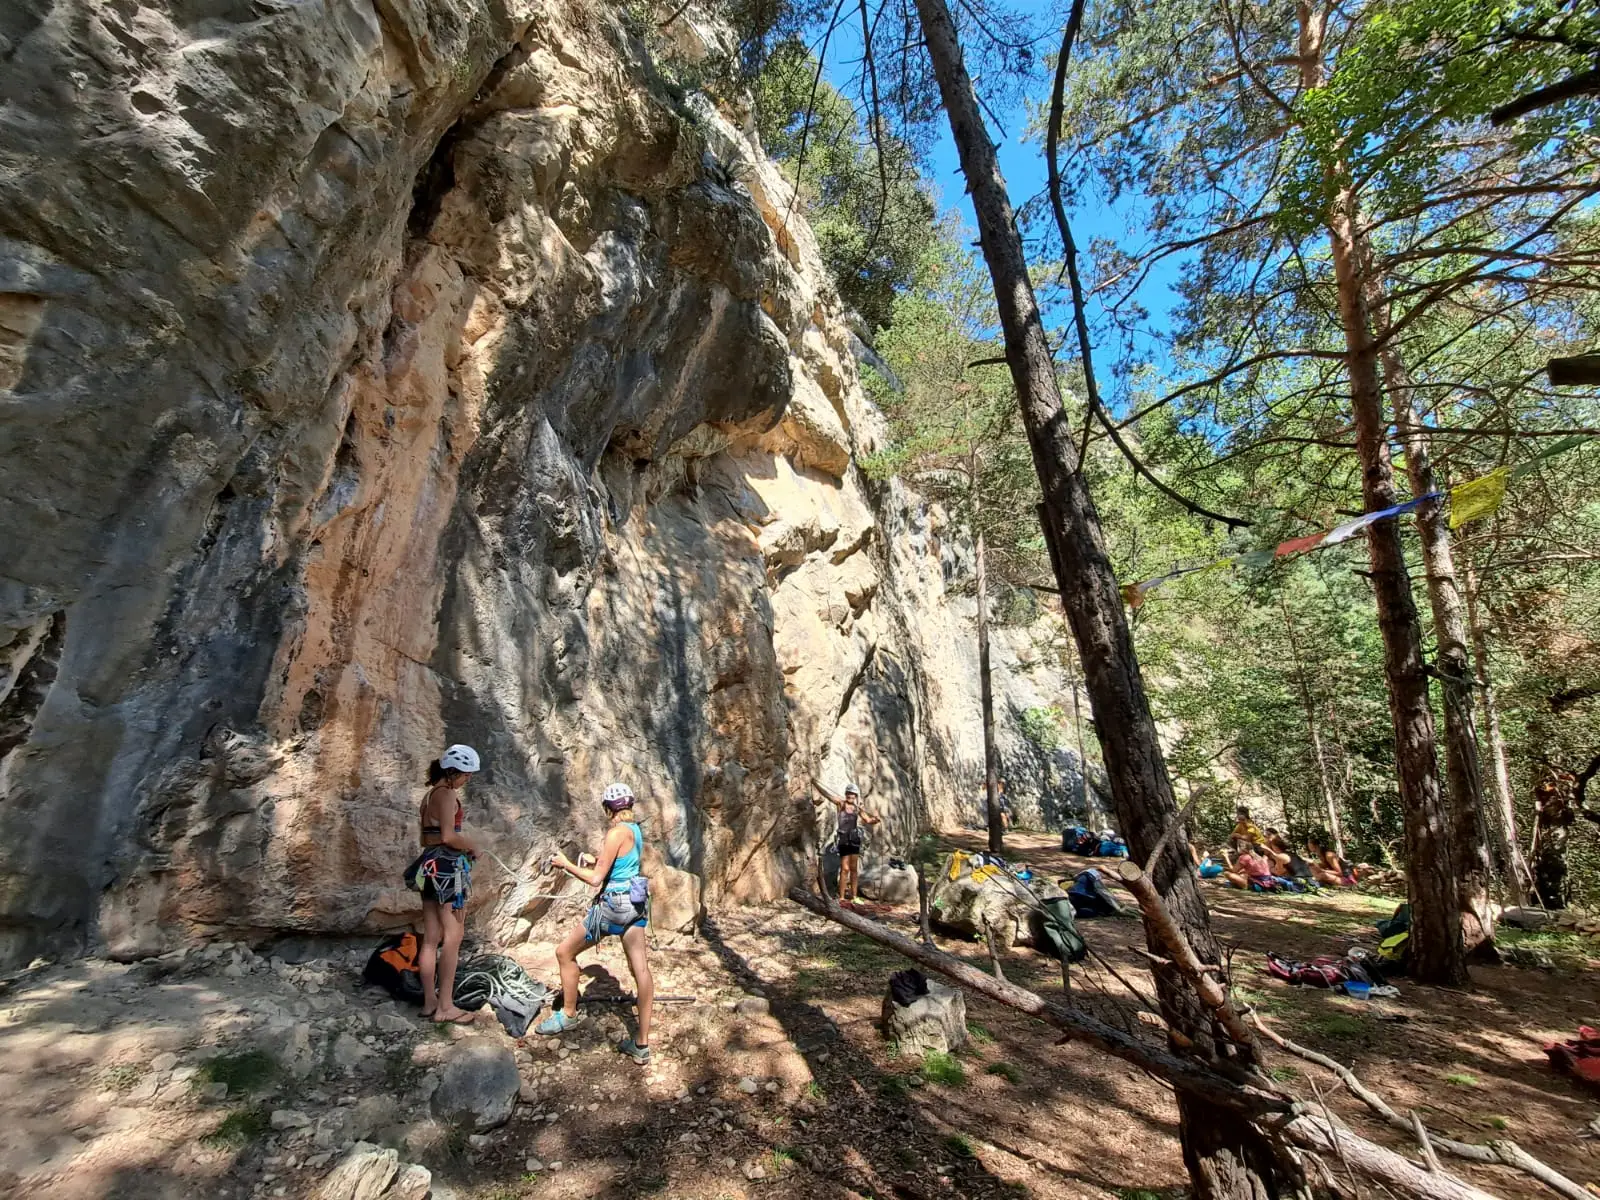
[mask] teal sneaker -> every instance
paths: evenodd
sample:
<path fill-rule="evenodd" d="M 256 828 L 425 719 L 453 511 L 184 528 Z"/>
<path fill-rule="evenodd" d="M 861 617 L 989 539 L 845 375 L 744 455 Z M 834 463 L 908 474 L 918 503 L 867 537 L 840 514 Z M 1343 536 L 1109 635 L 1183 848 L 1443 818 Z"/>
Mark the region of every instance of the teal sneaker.
<path fill-rule="evenodd" d="M 565 1032 L 569 1027 L 576 1023 L 574 1019 L 569 1018 L 562 1009 L 555 1009 L 552 1014 L 535 1027 L 535 1032 L 540 1035 L 551 1036 Z"/>
<path fill-rule="evenodd" d="M 649 1046 L 638 1046 L 632 1038 L 627 1038 L 618 1046 L 618 1050 L 637 1064 L 642 1065 L 648 1065 L 651 1060 L 651 1052 Z"/>

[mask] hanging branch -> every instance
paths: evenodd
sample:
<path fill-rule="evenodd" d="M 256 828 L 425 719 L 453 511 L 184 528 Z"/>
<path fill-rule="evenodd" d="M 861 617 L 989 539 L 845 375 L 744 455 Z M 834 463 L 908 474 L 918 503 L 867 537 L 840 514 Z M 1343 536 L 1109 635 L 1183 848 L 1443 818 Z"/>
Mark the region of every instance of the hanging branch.
<path fill-rule="evenodd" d="M 1099 421 L 1119 451 L 1139 476 L 1145 479 L 1164 495 L 1195 515 L 1219 522 L 1229 529 L 1250 526 L 1248 520 L 1211 511 L 1182 495 L 1157 477 L 1137 456 L 1123 438 L 1102 405 L 1092 364 L 1092 351 L 1087 323 L 1085 299 L 1077 262 L 1077 251 L 1063 202 L 1058 152 L 1061 126 L 1064 113 L 1064 91 L 1070 53 L 1081 24 L 1085 0 L 1074 0 L 1058 56 L 1046 138 L 1046 158 L 1051 206 L 1063 244 L 1064 266 L 1068 276 L 1073 303 L 1074 317 L 1089 413 Z M 1087 446 L 1089 424 L 1086 420 L 1079 452 L 1079 467 L 1081 471 Z"/>

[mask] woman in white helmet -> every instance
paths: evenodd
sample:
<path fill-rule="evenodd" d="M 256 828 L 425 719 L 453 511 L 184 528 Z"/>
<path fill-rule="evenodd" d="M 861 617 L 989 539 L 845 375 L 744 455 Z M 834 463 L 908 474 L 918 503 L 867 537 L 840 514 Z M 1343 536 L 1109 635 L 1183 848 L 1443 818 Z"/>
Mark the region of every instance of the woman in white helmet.
<path fill-rule="evenodd" d="M 618 1049 L 642 1066 L 650 1062 L 649 1045 L 654 985 L 648 958 L 648 879 L 641 873 L 642 833 L 634 813 L 635 797 L 627 784 L 613 783 L 606 788 L 601 799 L 610 824 L 598 856 L 580 855 L 577 865 L 558 852 L 550 859 L 553 865 L 599 891 L 582 924 L 569 933 L 556 948 L 562 986 L 561 1005 L 535 1029 L 541 1035 L 559 1034 L 577 1021 L 578 953 L 610 935 L 620 936 L 637 997 L 638 1027 L 636 1036 L 623 1041 Z"/>
<path fill-rule="evenodd" d="M 463 812 L 461 793 L 472 774 L 480 770 L 480 757 L 472 747 L 454 744 L 428 766 L 429 791 L 420 811 L 420 838 L 423 852 L 406 871 L 406 884 L 422 893 L 424 932 L 417 962 L 424 994 L 422 1016 L 441 1022 L 469 1023 L 474 1017 L 453 1004 L 453 990 L 459 952 L 464 933 L 465 905 L 469 888 L 471 859 L 479 851 L 476 843 L 462 834 Z"/>

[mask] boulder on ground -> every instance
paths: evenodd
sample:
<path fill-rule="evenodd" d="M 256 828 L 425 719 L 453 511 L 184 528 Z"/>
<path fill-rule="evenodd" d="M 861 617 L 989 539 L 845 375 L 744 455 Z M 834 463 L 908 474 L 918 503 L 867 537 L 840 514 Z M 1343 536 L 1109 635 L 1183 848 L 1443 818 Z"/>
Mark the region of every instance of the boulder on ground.
<path fill-rule="evenodd" d="M 1039 901 L 1062 897 L 1066 894 L 1060 887 L 1037 878 L 1027 885 L 1002 869 L 982 864 L 980 859 L 958 853 L 948 859 L 932 883 L 930 898 L 930 921 L 937 930 L 969 939 L 983 937 L 985 922 L 993 934 L 998 948 L 1034 945 L 1036 931 L 1030 918 L 1040 907 Z"/>
<path fill-rule="evenodd" d="M 472 1040 L 454 1045 L 439 1075 L 439 1083 L 431 1098 L 432 1111 L 441 1120 L 481 1132 L 499 1126 L 508 1120 L 516 1104 L 521 1082 L 512 1050 L 508 1045 L 484 1040 Z"/>
<path fill-rule="evenodd" d="M 701 903 L 702 883 L 700 876 L 668 865 L 661 861 L 650 862 L 647 855 L 645 866 L 650 882 L 650 916 L 652 924 L 661 932 L 684 932 L 692 930 L 697 924 L 702 911 Z"/>
<path fill-rule="evenodd" d="M 933 980 L 927 980 L 928 993 L 916 997 L 910 1005 L 897 1004 L 892 990 L 886 991 L 882 1008 L 882 1030 L 886 1038 L 897 1043 L 902 1054 L 923 1055 L 929 1051 L 952 1052 L 965 1045 L 968 1039 L 964 993 Z"/>
<path fill-rule="evenodd" d="M 1542 929 L 1551 922 L 1551 914 L 1543 909 L 1527 907 L 1507 907 L 1501 914 L 1501 923 L 1516 929 L 1535 931 Z"/>
<path fill-rule="evenodd" d="M 858 892 L 864 897 L 884 903 L 899 905 L 915 905 L 918 901 L 917 874 L 914 868 L 904 865 L 897 867 L 891 866 L 886 860 L 865 865 L 861 873 Z"/>
<path fill-rule="evenodd" d="M 424 1200 L 431 1188 L 431 1173 L 421 1165 L 399 1163 L 397 1151 L 358 1141 L 313 1193 L 313 1200 Z"/>

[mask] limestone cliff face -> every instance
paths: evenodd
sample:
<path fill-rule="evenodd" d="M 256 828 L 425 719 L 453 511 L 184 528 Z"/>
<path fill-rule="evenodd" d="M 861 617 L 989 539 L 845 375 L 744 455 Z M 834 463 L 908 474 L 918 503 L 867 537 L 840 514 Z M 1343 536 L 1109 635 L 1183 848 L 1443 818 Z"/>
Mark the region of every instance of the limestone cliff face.
<path fill-rule="evenodd" d="M 865 483 L 853 461 L 882 435 L 859 385 L 851 337 L 786 185 L 735 116 L 668 84 L 624 12 L 599 0 L 129 0 L 19 0 L 0 15 L 0 956 L 101 942 L 120 955 L 149 953 L 199 930 L 349 932 L 399 923 L 416 907 L 397 879 L 413 851 L 423 766 L 449 741 L 473 743 L 487 764 L 468 792 L 468 819 L 514 869 L 531 866 L 559 839 L 594 833 L 599 787 L 622 777 L 642 795 L 652 853 L 706 903 L 779 895 L 813 836 L 806 780 L 855 778 L 888 821 L 881 850 L 957 816 L 979 769 L 970 603 L 947 595 L 961 555 L 914 495 Z M 479 871 L 478 915 L 505 939 L 526 936 L 533 911 L 495 866 Z M 706 36 L 683 17 L 673 31 L 682 54 L 704 54 Z M 1044 666 L 1026 686 L 1050 694 L 1060 681 Z"/>

